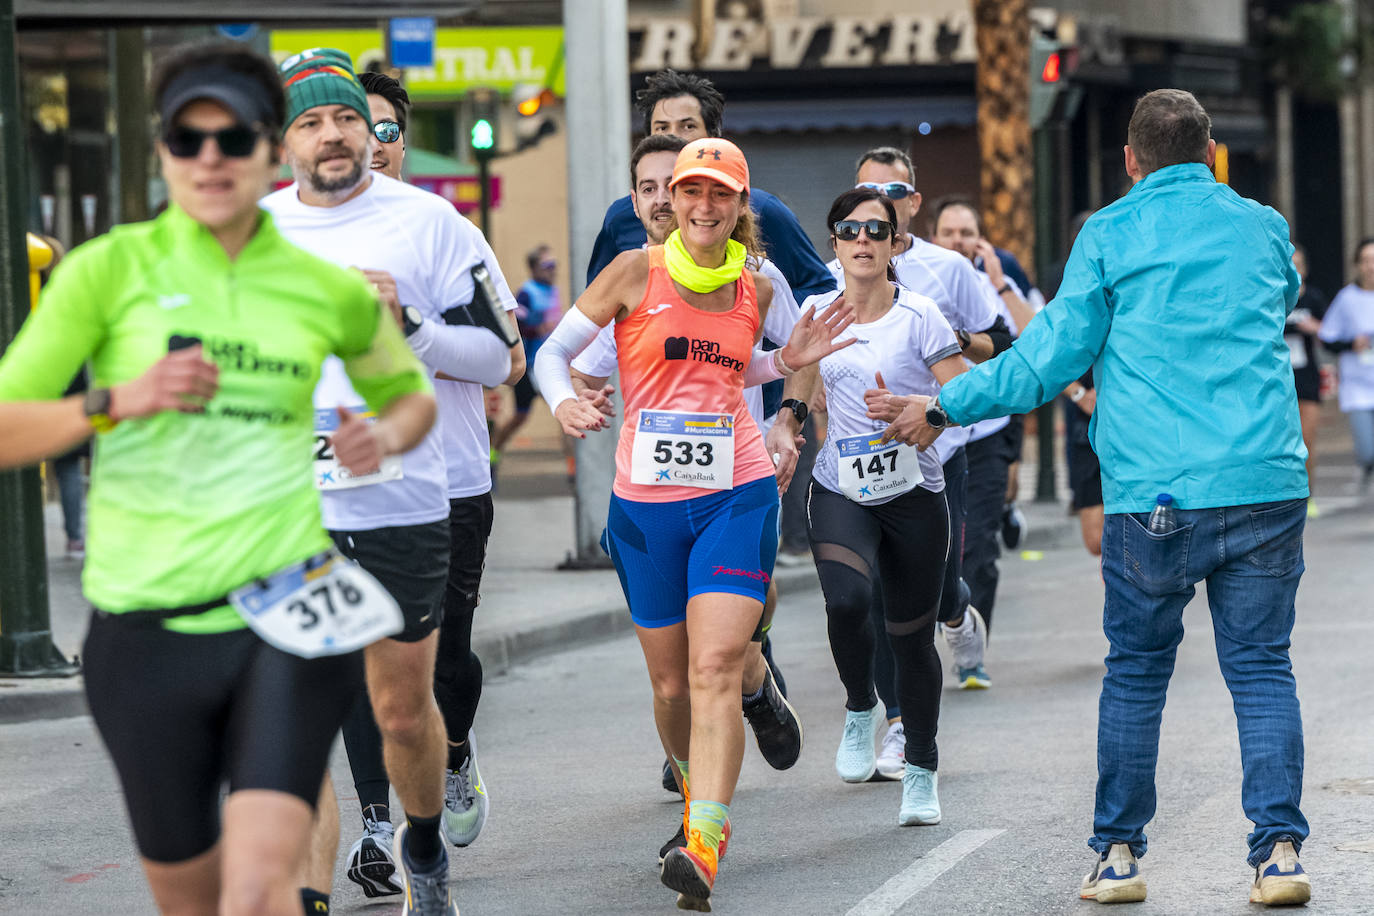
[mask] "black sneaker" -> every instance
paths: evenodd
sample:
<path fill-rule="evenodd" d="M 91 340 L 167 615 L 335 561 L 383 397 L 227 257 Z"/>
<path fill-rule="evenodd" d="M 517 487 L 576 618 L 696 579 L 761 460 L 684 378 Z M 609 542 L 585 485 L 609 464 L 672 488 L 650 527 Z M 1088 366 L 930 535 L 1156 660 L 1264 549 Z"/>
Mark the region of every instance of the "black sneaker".
<path fill-rule="evenodd" d="M 663 765 L 661 777 L 661 785 L 665 790 L 681 796 L 681 792 L 677 783 L 670 759 L 665 758 Z"/>
<path fill-rule="evenodd" d="M 675 848 L 686 848 L 687 842 L 684 826 L 679 822 L 677 831 L 673 838 L 663 845 L 659 852 L 659 866 L 661 867 L 666 856 Z"/>
<path fill-rule="evenodd" d="M 765 634 L 761 646 L 761 651 L 766 663 L 771 671 L 776 682 L 779 691 L 783 697 L 787 697 L 787 689 L 785 680 L 779 668 L 774 661 L 772 654 L 772 647 L 770 638 Z"/>
<path fill-rule="evenodd" d="M 1001 519 L 1001 537 L 1008 550 L 1015 550 L 1023 540 L 1027 527 L 1025 516 L 1014 501 L 1004 506 Z"/>
<path fill-rule="evenodd" d="M 803 730 L 796 712 L 779 690 L 771 669 L 766 669 L 761 696 L 755 700 L 744 700 L 743 712 L 755 734 L 760 751 L 769 765 L 775 769 L 784 770 L 793 766 L 799 758 L 803 742 Z"/>

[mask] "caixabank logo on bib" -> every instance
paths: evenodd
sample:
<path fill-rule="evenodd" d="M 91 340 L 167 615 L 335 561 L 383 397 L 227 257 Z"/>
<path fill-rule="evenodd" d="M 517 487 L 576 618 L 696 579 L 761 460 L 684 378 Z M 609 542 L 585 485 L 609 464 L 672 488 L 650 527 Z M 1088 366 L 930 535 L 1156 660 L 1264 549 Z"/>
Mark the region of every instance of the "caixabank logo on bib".
<path fill-rule="evenodd" d="M 666 338 L 664 344 L 664 360 L 690 360 L 719 365 L 731 371 L 739 372 L 744 370 L 744 364 L 739 360 L 722 353 L 720 344 L 713 341 L 689 338 L 684 336 Z"/>

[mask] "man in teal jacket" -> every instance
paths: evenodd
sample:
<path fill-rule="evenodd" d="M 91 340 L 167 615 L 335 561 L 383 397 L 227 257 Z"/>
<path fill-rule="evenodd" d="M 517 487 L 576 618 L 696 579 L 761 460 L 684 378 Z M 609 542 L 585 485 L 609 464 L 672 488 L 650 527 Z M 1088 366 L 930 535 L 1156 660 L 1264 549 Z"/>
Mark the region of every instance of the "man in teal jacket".
<path fill-rule="evenodd" d="M 1242 754 L 1244 809 L 1256 828 L 1249 836 L 1252 902 L 1305 903 L 1311 888 L 1296 856 L 1309 828 L 1299 808 L 1303 769 L 1301 716 L 1288 651 L 1299 579 L 1308 485 L 1297 404 L 1283 328 L 1300 290 L 1284 218 L 1213 180 L 1210 118 L 1190 93 L 1158 89 L 1139 100 L 1129 126 L 1124 163 L 1135 184 L 1128 194 L 1089 219 L 1074 245 L 1059 293 L 1007 352 L 951 381 L 934 402 L 906 398 L 892 433 L 921 447 L 933 439 L 938 425 L 1030 411 L 1091 367 L 1099 394 L 1090 436 L 1101 461 L 1106 518 L 1101 559 L 1106 591 L 1104 628 L 1111 644 L 1099 707 L 1097 791 L 1092 846 L 1101 859 L 1083 882 L 1081 896 L 1107 902 L 1145 899 L 1145 884 L 1135 859 L 1146 851 L 1145 825 L 1155 815 L 1155 772 L 1162 707 L 1183 630 L 1181 616 L 1199 581 L 1206 581 L 1222 673 L 1234 698 Z M 1172 495 L 1171 518 L 1152 531 L 1150 512 Z"/>

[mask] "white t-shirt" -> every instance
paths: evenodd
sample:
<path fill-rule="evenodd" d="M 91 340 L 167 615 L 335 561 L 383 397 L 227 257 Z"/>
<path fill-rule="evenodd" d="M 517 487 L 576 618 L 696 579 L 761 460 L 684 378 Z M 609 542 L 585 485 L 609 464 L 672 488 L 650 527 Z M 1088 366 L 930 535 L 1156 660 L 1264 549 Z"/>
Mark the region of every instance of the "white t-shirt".
<path fill-rule="evenodd" d="M 1336 294 L 1324 316 L 1319 333 L 1321 339 L 1328 342 L 1348 341 L 1364 334 L 1374 340 L 1374 291 L 1364 290 L 1356 284 L 1349 284 Z M 1374 409 L 1374 349 L 1368 349 L 1360 353 L 1348 350 L 1339 355 L 1340 384 L 1339 389 L 1340 409 L 1345 412 Z"/>
<path fill-rule="evenodd" d="M 438 300 L 431 279 L 431 262 L 425 257 L 425 248 L 417 246 L 416 229 L 432 221 L 423 219 L 428 201 L 418 205 L 409 194 L 397 195 L 398 187 L 443 204 L 441 199 L 373 172 L 373 182 L 362 194 L 336 207 L 310 206 L 299 201 L 296 184 L 267 195 L 261 202 L 287 240 L 312 253 L 345 267 L 385 270 L 395 278 L 401 302 L 418 307 L 427 317 L 436 314 Z M 438 423 L 416 447 L 402 456 L 402 478 L 343 490 L 326 490 L 321 493 L 323 524 L 330 530 L 354 531 L 437 522 L 449 516 L 445 456 Z M 364 402 L 351 385 L 339 358 L 327 357 L 314 396 L 315 409 L 327 411 L 341 405 L 355 408 Z M 404 205 L 397 204 L 397 196 L 404 196 Z"/>
<path fill-rule="evenodd" d="M 785 278 L 773 262 L 765 258 L 759 266 L 750 268 L 772 280 L 773 298 L 765 317 L 762 332 L 763 338 L 780 346 L 786 344 L 800 316 L 800 309 Z M 571 367 L 582 374 L 596 378 L 608 378 L 616 371 L 618 364 L 613 322 L 603 327 L 591 344 L 573 359 Z M 752 386 L 743 391 L 746 405 L 760 432 L 766 435 L 773 422 L 773 416 L 764 418 L 762 386 Z"/>
<path fill-rule="evenodd" d="M 880 372 L 887 388 L 896 394 L 934 396 L 941 390 L 929 367 L 961 351 L 953 330 L 932 299 L 898 286 L 894 304 L 883 317 L 871 323 L 850 325 L 836 340 L 856 338 L 860 341 L 821 359 L 820 374 L 826 391 L 828 424 L 826 440 L 819 452 L 812 472 L 818 484 L 840 494 L 838 440 L 882 432 L 890 424 L 869 418 L 863 392 L 877 386 L 876 375 Z M 923 488 L 937 493 L 944 489 L 942 462 L 932 448 L 918 453 Z M 803 306 L 815 306 L 819 314 L 838 297 L 839 291 L 809 297 Z M 867 502 L 874 506 L 895 497 Z"/>
<path fill-rule="evenodd" d="M 962 254 L 908 234 L 906 250 L 891 260 L 899 285 L 934 301 L 952 328 L 970 333 L 980 333 L 991 327 L 1000 314 L 1015 334 L 1015 325 L 1001 300 L 984 275 Z M 952 426 L 943 432 L 932 447 L 942 463 L 956 451 L 973 439 L 981 439 L 998 431 L 1009 423 L 1009 417 L 983 420 L 968 427 Z M 827 264 L 839 287 L 843 288 L 843 270 L 837 258 Z"/>

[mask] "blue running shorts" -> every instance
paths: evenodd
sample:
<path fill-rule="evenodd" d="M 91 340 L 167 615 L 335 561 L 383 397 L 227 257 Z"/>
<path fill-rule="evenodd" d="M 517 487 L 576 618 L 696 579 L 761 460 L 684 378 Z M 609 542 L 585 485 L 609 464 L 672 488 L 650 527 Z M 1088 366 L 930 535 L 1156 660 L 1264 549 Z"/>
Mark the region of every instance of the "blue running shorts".
<path fill-rule="evenodd" d="M 777 518 L 779 507 L 776 479 L 771 476 L 734 488 L 680 501 L 659 503 L 631 501 L 612 494 L 605 538 L 635 624 L 644 628 L 659 628 L 685 622 L 687 600 L 700 594 L 723 593 L 742 595 L 764 602 L 773 571 L 778 542 Z"/>

